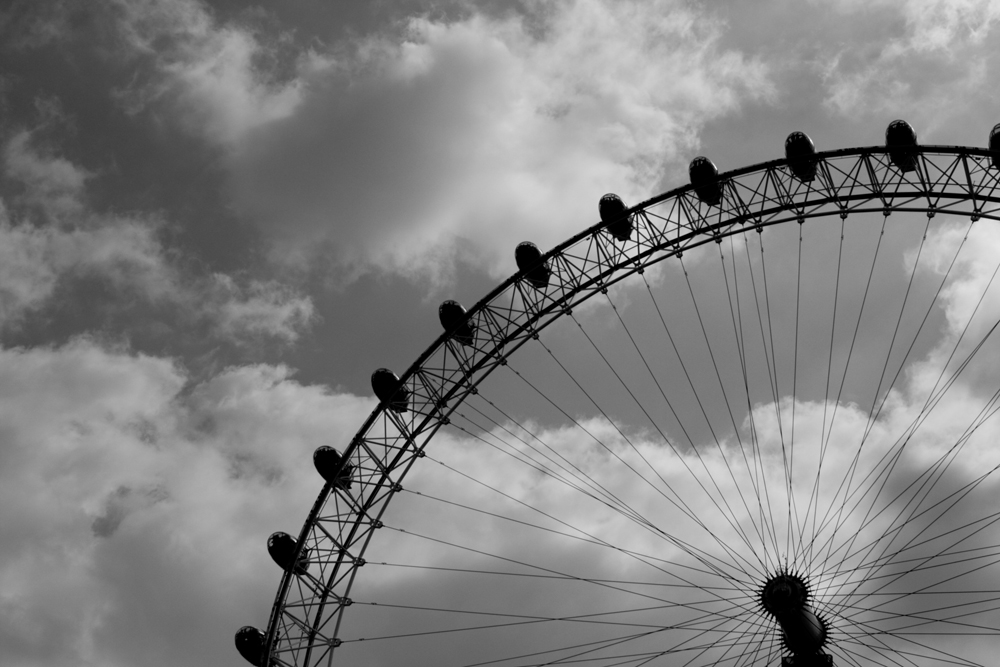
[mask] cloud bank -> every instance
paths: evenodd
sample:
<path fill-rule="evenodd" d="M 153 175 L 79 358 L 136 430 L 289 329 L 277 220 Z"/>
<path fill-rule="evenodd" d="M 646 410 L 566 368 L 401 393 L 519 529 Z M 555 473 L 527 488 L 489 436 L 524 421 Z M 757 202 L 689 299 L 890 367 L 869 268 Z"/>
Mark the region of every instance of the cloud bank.
<path fill-rule="evenodd" d="M 58 348 L 0 350 L 0 413 L 4 446 L 0 456 L 0 519 L 6 536 L 0 549 L 0 631 L 9 664 L 166 664 L 178 659 L 234 665 L 233 622 L 254 623 L 267 610 L 279 572 L 267 556 L 264 542 L 273 530 L 296 531 L 321 483 L 310 462 L 316 443 L 345 441 L 358 418 L 372 408 L 372 400 L 336 394 L 295 382 L 287 368 L 261 365 L 227 369 L 207 381 L 191 385 L 184 371 L 170 361 L 106 348 L 84 338 Z"/>
<path fill-rule="evenodd" d="M 66 159 L 39 146 L 31 131 L 21 130 L 8 139 L 3 152 L 3 176 L 20 187 L 7 206 L 0 202 L 0 326 L 17 327 L 29 314 L 67 297 L 80 281 L 95 280 L 110 290 L 110 303 L 101 304 L 101 297 L 92 291 L 87 294 L 93 308 L 129 309 L 131 299 L 172 309 L 175 315 L 190 323 L 205 322 L 212 336 L 238 344 L 266 338 L 292 344 L 315 318 L 311 299 L 274 280 L 239 280 L 224 273 L 198 274 L 161 241 L 161 233 L 167 224 L 159 215 L 104 213 L 87 206 L 86 182 L 92 175 Z"/>
<path fill-rule="evenodd" d="M 765 100 L 774 92 L 765 63 L 724 47 L 720 24 L 676 2 L 613 3 L 585 0 L 534 6 L 529 15 L 495 19 L 473 11 L 460 20 L 409 19 L 400 29 L 362 37 L 327 52 L 300 52 L 289 80 L 270 83 L 254 60 L 271 49 L 248 31 L 216 23 L 195 3 L 173 3 L 171 12 L 141 3 L 121 13 L 123 30 L 136 53 L 147 53 L 154 39 L 167 40 L 153 55 L 159 83 L 136 94 L 143 100 L 168 100 L 191 128 L 227 149 L 235 208 L 266 230 L 286 254 L 308 258 L 318 245 L 348 276 L 374 269 L 436 279 L 448 278 L 455 260 L 481 264 L 495 277 L 511 271 L 511 238 L 522 237 L 547 247 L 596 220 L 596 201 L 611 189 L 634 201 L 654 189 L 667 165 L 696 145 L 698 131 L 706 122 L 737 110 L 745 100 Z"/>

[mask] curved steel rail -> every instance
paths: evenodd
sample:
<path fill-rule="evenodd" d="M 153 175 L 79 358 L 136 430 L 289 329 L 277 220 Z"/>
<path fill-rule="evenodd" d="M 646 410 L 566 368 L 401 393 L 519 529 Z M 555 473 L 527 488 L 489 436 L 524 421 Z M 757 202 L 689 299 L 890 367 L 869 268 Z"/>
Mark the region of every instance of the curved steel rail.
<path fill-rule="evenodd" d="M 435 432 L 449 420 L 449 414 L 514 351 L 576 305 L 646 267 L 713 240 L 788 221 L 861 212 L 921 211 L 931 218 L 937 213 L 1000 220 L 1000 171 L 991 164 L 1000 154 L 980 147 L 915 146 L 916 169 L 905 172 L 893 165 L 886 147 L 863 147 L 816 153 L 817 175 L 811 183 L 795 178 L 784 158 L 720 174 L 723 196 L 717 207 L 703 203 L 690 185 L 663 193 L 627 210 L 634 228 L 627 242 L 617 241 L 602 224 L 593 225 L 542 256 L 551 273 L 548 287 L 538 290 L 520 272 L 510 277 L 468 311 L 468 320 L 476 329 L 471 345 L 459 344 L 445 331 L 400 378 L 410 397 L 407 411 L 399 415 L 383 403 L 371 413 L 344 453 L 342 466 L 354 465 L 351 491 L 325 484 L 298 535 L 298 551 L 307 546 L 313 564 L 306 574 L 285 571 L 271 611 L 265 639 L 265 665 L 305 666 L 329 663 L 339 642 L 337 634 L 357 570 L 365 564 L 364 553 L 394 493 Z"/>

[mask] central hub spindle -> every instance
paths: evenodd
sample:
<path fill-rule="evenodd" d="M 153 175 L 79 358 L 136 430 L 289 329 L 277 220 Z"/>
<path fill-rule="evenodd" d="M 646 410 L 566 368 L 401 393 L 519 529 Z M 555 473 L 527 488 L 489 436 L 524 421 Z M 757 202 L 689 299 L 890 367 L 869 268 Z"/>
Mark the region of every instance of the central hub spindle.
<path fill-rule="evenodd" d="M 760 601 L 764 610 L 773 616 L 780 626 L 783 632 L 785 646 L 795 657 L 815 656 L 825 644 L 827 636 L 826 623 L 813 612 L 809 605 L 809 589 L 805 582 L 797 575 L 786 573 L 780 573 L 768 580 L 761 591 Z"/>

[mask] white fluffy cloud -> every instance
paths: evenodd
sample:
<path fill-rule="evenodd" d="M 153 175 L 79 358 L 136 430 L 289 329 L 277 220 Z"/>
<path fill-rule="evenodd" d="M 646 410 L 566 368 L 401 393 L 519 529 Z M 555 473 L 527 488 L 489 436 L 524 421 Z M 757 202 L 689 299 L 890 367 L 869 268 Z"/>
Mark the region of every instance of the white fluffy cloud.
<path fill-rule="evenodd" d="M 270 84 L 253 63 L 267 49 L 248 31 L 214 22 L 200 5 L 187 1 L 138 6 L 124 13 L 133 46 L 147 50 L 145 33 L 163 35 L 170 47 L 156 53 L 163 87 L 186 114 L 198 119 L 197 130 L 227 149 L 236 210 L 266 229 L 286 253 L 309 257 L 319 243 L 340 268 L 361 272 L 373 268 L 413 275 L 447 278 L 456 259 L 479 263 L 493 275 L 507 274 L 513 266 L 511 238 L 521 237 L 547 247 L 596 220 L 596 200 L 614 189 L 631 201 L 649 195 L 667 166 L 698 145 L 697 132 L 706 122 L 738 109 L 746 99 L 766 99 L 773 91 L 764 64 L 725 47 L 720 24 L 681 3 L 664 0 L 653 3 L 575 0 L 532 6 L 531 16 L 496 19 L 474 12 L 453 21 L 411 18 L 402 30 L 371 35 L 325 54 L 301 53 L 294 78 L 282 84 Z"/>
<path fill-rule="evenodd" d="M 276 282 L 251 281 L 245 288 L 241 288 L 230 276 L 216 273 L 213 277 L 219 297 L 215 316 L 217 329 L 224 335 L 238 340 L 243 337 L 271 337 L 294 343 L 302 330 L 308 326 L 314 316 L 314 309 L 310 299 L 296 293 L 288 287 Z"/>
<path fill-rule="evenodd" d="M 6 325 L 17 325 L 26 313 L 42 306 L 51 298 L 60 279 L 70 276 L 101 275 L 119 287 L 137 287 L 147 295 L 156 296 L 169 290 L 168 276 L 159 254 L 160 248 L 155 238 L 155 228 L 127 219 L 115 220 L 100 228 L 66 230 L 50 227 L 35 227 L 29 224 L 12 224 L 8 216 L 0 211 L 0 310 L 0 322 Z"/>
<path fill-rule="evenodd" d="M 0 200 L 0 253 L 3 257 L 0 267 L 0 322 L 8 325 L 18 323 L 27 312 L 39 308 L 51 298 L 60 279 L 66 276 L 102 275 L 118 288 L 129 287 L 156 298 L 171 291 L 174 280 L 156 236 L 157 224 L 137 217 L 112 216 L 98 219 L 86 209 L 84 184 L 91 175 L 66 159 L 36 147 L 31 131 L 16 132 L 7 142 L 3 151 L 3 175 L 21 187 L 14 199 L 14 209 L 7 209 Z"/>
<path fill-rule="evenodd" d="M 185 389 L 188 378 L 172 361 L 107 349 L 83 338 L 59 348 L 0 350 L 0 419 L 3 435 L 0 450 L 0 631 L 8 665 L 100 665 L 171 664 L 176 661 L 238 664 L 231 636 L 242 623 L 263 624 L 280 573 L 266 555 L 265 538 L 276 529 L 295 533 L 322 481 L 311 466 L 311 453 L 318 443 L 343 444 L 372 401 L 299 385 L 284 367 L 256 366 L 230 369 L 203 383 Z"/>
<path fill-rule="evenodd" d="M 234 141 L 256 126 L 287 116 L 300 103 L 302 82 L 294 79 L 289 82 L 271 81 L 257 66 L 268 49 L 252 31 L 235 26 L 218 26 L 204 4 L 197 0 L 141 1 L 109 0 L 113 18 L 123 39 L 125 56 L 130 59 L 139 56 L 150 58 L 158 75 L 118 92 L 127 109 L 135 113 L 156 100 L 165 100 L 190 128 L 221 142 Z"/>
<path fill-rule="evenodd" d="M 109 284 L 116 292 L 155 304 L 169 304 L 179 307 L 183 318 L 191 322 L 208 321 L 213 332 L 223 339 L 241 342 L 268 338 L 292 344 L 315 317 L 312 300 L 275 281 L 240 281 L 224 274 L 200 276 L 186 272 L 158 236 L 164 222 L 156 216 L 103 214 L 90 210 L 86 202 L 86 181 L 93 176 L 64 158 L 38 147 L 30 131 L 19 131 L 8 140 L 3 150 L 3 175 L 20 188 L 9 209 L 0 203 L 0 325 L 17 326 L 26 315 L 50 303 L 62 283 L 81 278 L 97 278 Z"/>
<path fill-rule="evenodd" d="M 883 2 L 863 3 L 848 0 L 831 5 L 845 13 L 842 17 L 849 21 L 874 21 L 887 27 L 881 45 L 844 44 L 826 66 L 827 101 L 841 113 L 853 115 L 860 113 L 905 113 L 917 115 L 935 131 L 955 115 L 955 99 L 980 99 L 989 83 L 989 73 L 997 61 L 996 49 L 986 47 L 1000 17 L 1000 7 L 988 0 L 924 0 L 902 3 Z"/>
<path fill-rule="evenodd" d="M 766 96 L 770 90 L 765 67 L 723 47 L 713 23 L 671 3 L 605 3 L 586 0 L 549 6 L 531 29 L 521 20 L 497 21 L 477 16 L 448 24 L 414 18 L 399 42 L 374 37 L 346 64 L 318 72 L 309 81 L 309 94 L 295 114 L 253 134 L 233 154 L 235 204 L 247 215 L 296 244 L 309 239 L 326 239 L 340 264 L 441 277 L 456 259 L 477 263 L 494 275 L 504 275 L 513 268 L 511 238 L 532 240 L 544 249 L 597 220 L 596 200 L 609 189 L 632 201 L 651 192 L 666 165 L 697 144 L 696 131 L 704 122 L 737 108 L 743 99 Z"/>
<path fill-rule="evenodd" d="M 26 130 L 14 134 L 7 142 L 3 152 L 4 174 L 24 185 L 23 200 L 45 214 L 46 218 L 58 220 L 83 213 L 82 196 L 86 181 L 92 175 L 62 157 L 41 153 L 32 142 L 32 134 Z"/>

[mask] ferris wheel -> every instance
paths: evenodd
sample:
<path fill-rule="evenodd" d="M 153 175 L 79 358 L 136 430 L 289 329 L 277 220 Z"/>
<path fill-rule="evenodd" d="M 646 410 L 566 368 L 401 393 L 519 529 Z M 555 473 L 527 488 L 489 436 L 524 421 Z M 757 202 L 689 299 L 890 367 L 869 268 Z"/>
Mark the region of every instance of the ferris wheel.
<path fill-rule="evenodd" d="M 909 124 L 896 120 L 886 130 L 886 146 L 818 152 L 803 132 L 788 136 L 784 158 L 724 173 L 703 156 L 690 163 L 690 183 L 631 207 L 613 194 L 599 200 L 600 221 L 544 254 L 528 242 L 516 247 L 517 272 L 468 310 L 449 300 L 438 311 L 445 332 L 400 377 L 383 368 L 371 377 L 380 404 L 342 452 L 320 446 L 313 459 L 324 484 L 297 537 L 275 532 L 267 543 L 281 579 L 267 626 L 240 628 L 235 646 L 252 665 L 629 666 L 993 665 L 1000 648 L 1000 294 L 1000 124 L 990 134 L 988 148 L 921 146 Z"/>

